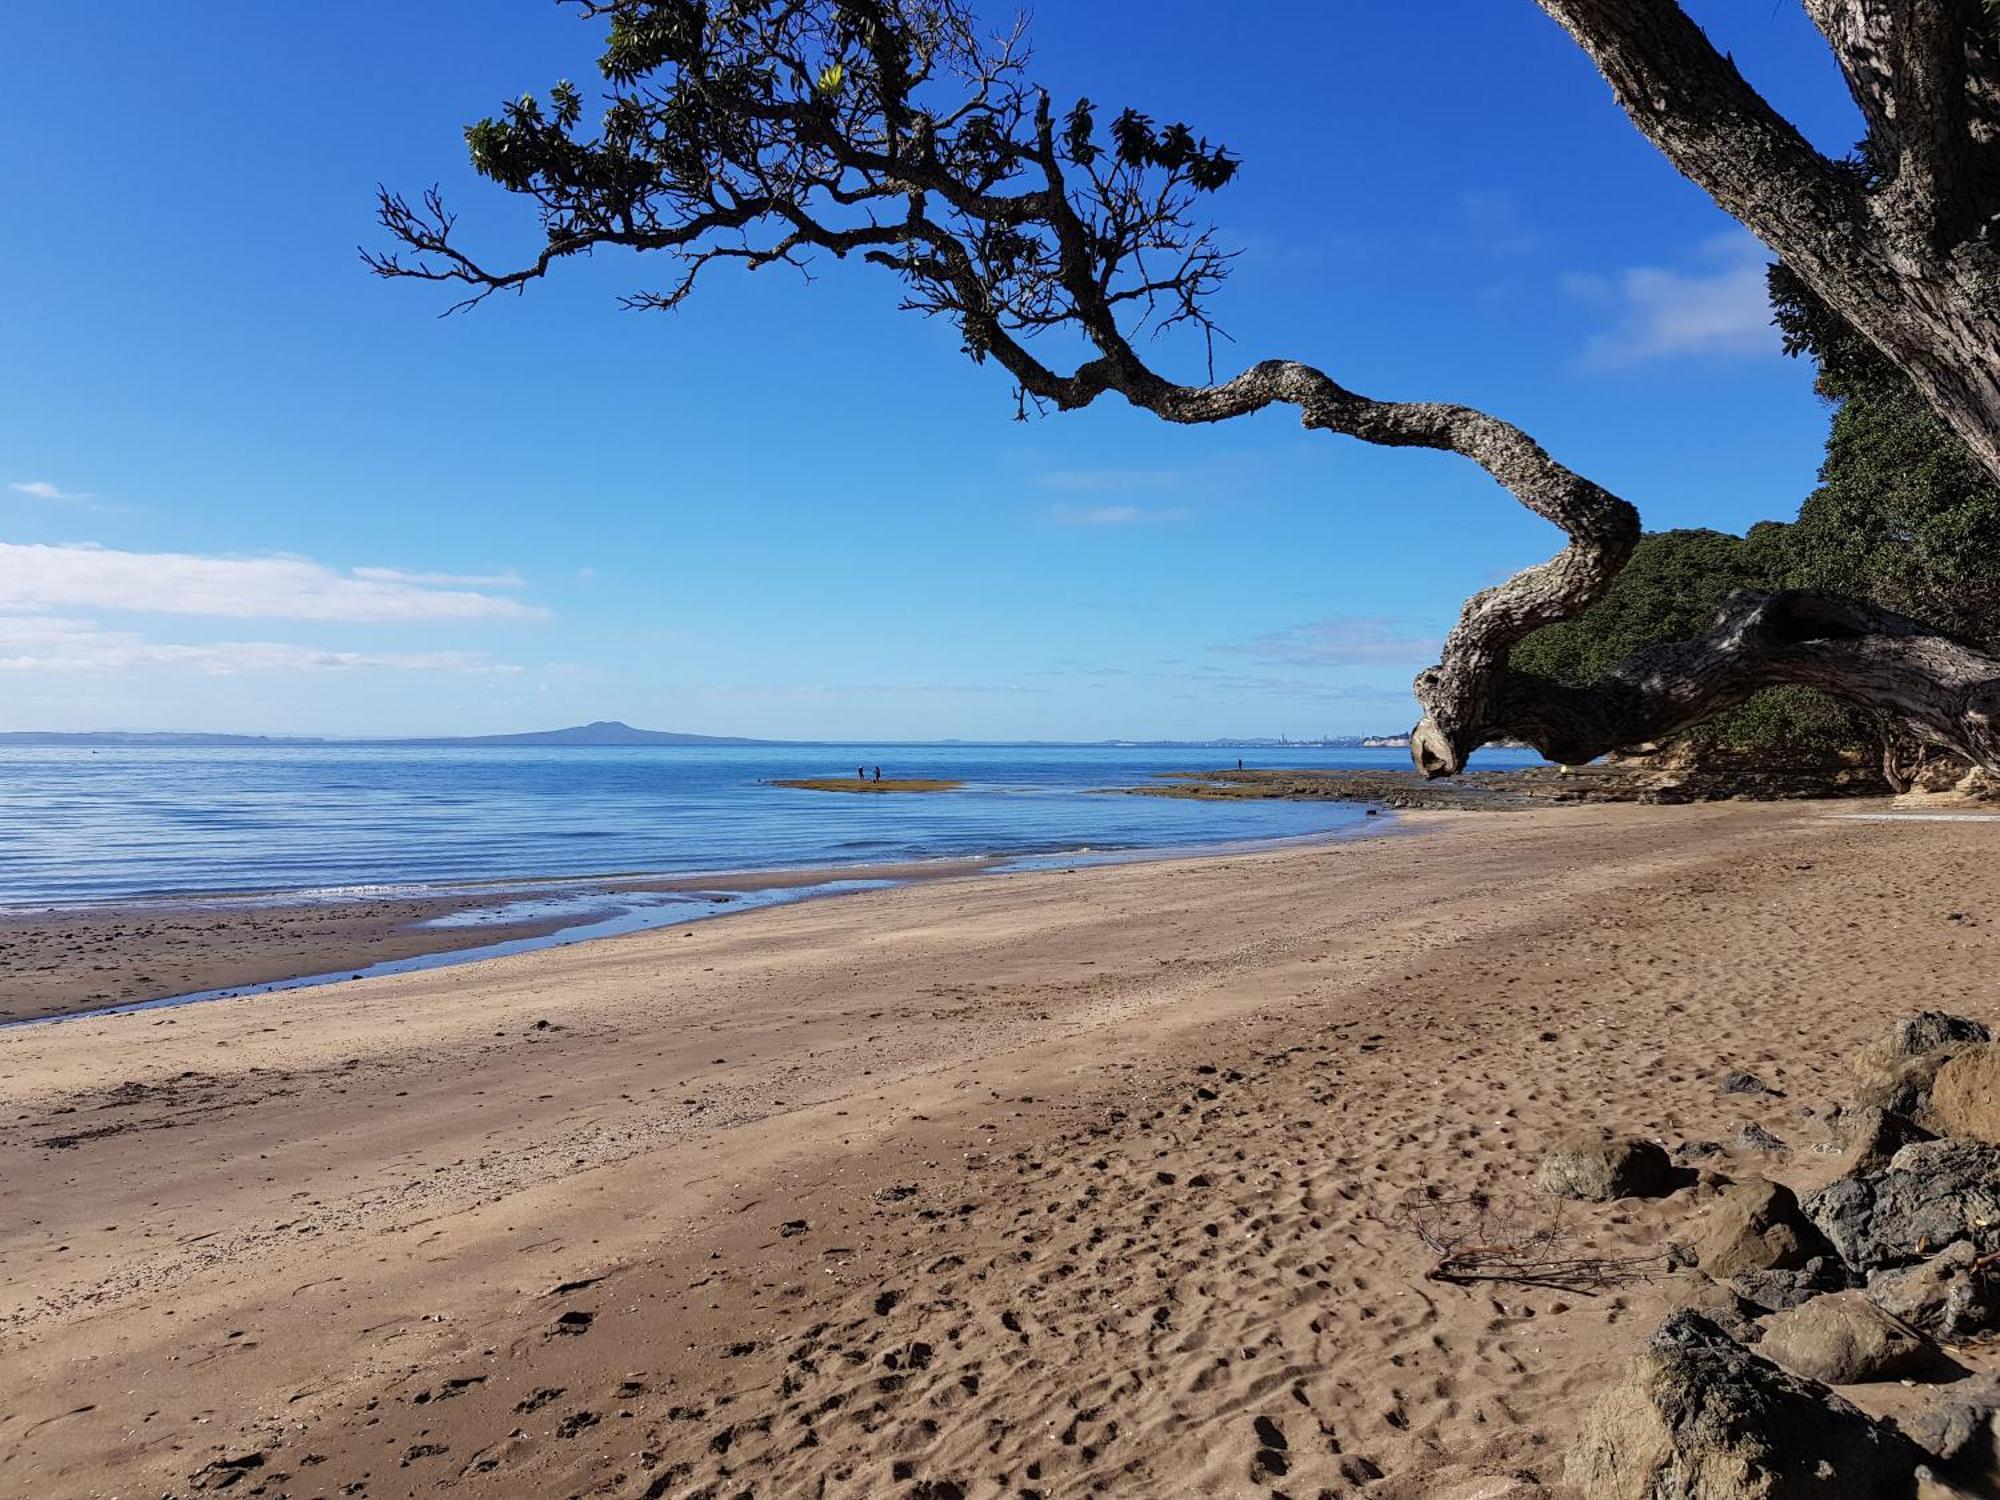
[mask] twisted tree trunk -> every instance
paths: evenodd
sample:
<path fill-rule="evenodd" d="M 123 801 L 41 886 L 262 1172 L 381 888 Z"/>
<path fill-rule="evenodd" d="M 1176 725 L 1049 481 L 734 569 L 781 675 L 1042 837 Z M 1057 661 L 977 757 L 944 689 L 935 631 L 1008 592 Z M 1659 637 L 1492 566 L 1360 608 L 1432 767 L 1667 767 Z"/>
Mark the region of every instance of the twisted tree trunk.
<path fill-rule="evenodd" d="M 1910 618 L 1855 601 L 1802 592 L 1745 591 L 1734 594 L 1713 628 L 1703 636 L 1638 652 L 1594 684 L 1579 689 L 1521 673 L 1502 673 L 1490 695 L 1492 718 L 1465 734 L 1472 745 L 1505 736 L 1520 738 L 1554 761 L 1573 764 L 1685 730 L 1773 686 L 1810 686 L 1862 708 L 1930 745 L 1948 749 L 1987 769 L 2000 771 L 2000 660 L 1942 636 Z M 1413 749 L 1419 769 L 1434 775 L 1454 770 L 1455 742 L 1443 742 L 1433 708 Z"/>
<path fill-rule="evenodd" d="M 1624 112 L 1673 164 L 1792 267 L 1827 304 L 1899 366 L 1988 469 L 2000 478 L 2000 247 L 1993 239 L 2000 210 L 2000 34 L 1977 0 L 1804 0 L 1834 53 L 1869 131 L 1863 164 L 1833 162 L 1820 153 L 1752 87 L 1674 0 L 1537 0 L 1595 61 Z"/>
<path fill-rule="evenodd" d="M 2000 479 L 2000 32 L 1975 0 L 1804 0 L 1834 52 L 1869 130 L 1863 163 L 1830 162 L 1764 100 L 1674 0 L 1537 0 L 1595 61 L 1625 113 L 1671 162 L 1774 250 L 1831 307 L 1897 364 L 1995 477 Z M 1897 614 L 1853 601 L 1796 593 L 1738 593 L 1707 635 L 1640 653 L 1594 684 L 1578 689 L 1506 670 L 1516 620 L 1549 614 L 1552 562 L 1471 600 L 1436 665 L 1415 683 L 1425 717 L 1412 735 L 1413 762 L 1428 776 L 1455 774 L 1480 743 L 1516 736 L 1558 761 L 1580 761 L 1689 728 L 1773 685 L 1811 686 L 1868 711 L 1886 726 L 2000 772 L 2000 662 Z M 1572 616 L 1579 594 L 1597 600 L 1631 550 L 1580 511 L 1556 518 L 1571 534 L 1569 576 L 1605 581 L 1559 591 Z"/>

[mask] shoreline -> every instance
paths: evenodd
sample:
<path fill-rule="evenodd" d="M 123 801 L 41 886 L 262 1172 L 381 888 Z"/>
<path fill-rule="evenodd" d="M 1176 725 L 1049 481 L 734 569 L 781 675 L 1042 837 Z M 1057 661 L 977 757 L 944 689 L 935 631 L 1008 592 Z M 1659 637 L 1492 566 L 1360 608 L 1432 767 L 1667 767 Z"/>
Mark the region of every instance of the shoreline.
<path fill-rule="evenodd" d="M 1937 1008 L 1992 1021 L 2000 907 L 1991 823 L 1848 820 L 1823 804 L 1418 815 L 1405 838 L 911 885 L 629 938 L 273 1000 L 0 1033 L 0 1489 L 41 1495 L 192 1494 L 241 1478 L 240 1493 L 740 1493 L 1044 1492 L 1469 1494 L 1526 1472 L 1563 1500 L 1561 1457 L 1587 1407 L 1626 1367 L 1688 1280 L 1665 1274 L 1603 1298 L 1426 1282 L 1424 1252 L 1395 1221 L 1408 1192 L 1530 1192 L 1540 1149 L 1577 1126 L 1626 1129 L 1805 1191 L 1837 1175 L 1824 1105 L 1843 1096 L 1846 1059 L 1900 1015 Z M 1645 1255 L 1687 1233 L 1686 1195 L 1576 1208 L 1570 1222 L 1590 1254 Z M 1841 1390 L 1877 1414 L 1905 1411 L 1928 1394 L 1893 1382 Z M 1775 1093 L 1724 1093 L 1730 1070 L 1754 1071 Z M 1784 1147 L 1744 1145 L 1751 1124 Z"/>
<path fill-rule="evenodd" d="M 1205 844 L 938 857 L 924 860 L 678 874 L 505 878 L 430 887 L 391 884 L 321 890 L 189 894 L 144 902 L 0 909 L 0 960 L 10 975 L 0 994 L 0 1030 L 385 978 L 698 923 L 795 902 L 985 874 L 1229 856 L 1268 848 L 1305 847 L 1389 833 L 1395 824 L 1387 815 L 1368 823 L 1302 836 Z"/>
<path fill-rule="evenodd" d="M 763 907 L 829 886 L 848 889 L 954 878 L 991 868 L 990 860 L 971 858 L 802 869 L 745 870 L 706 876 L 628 874 L 492 881 L 378 895 L 353 887 L 319 893 L 241 892 L 139 903 L 0 911 L 0 953 L 11 976 L 0 998 L 0 1029 L 382 977 L 681 924 Z M 509 918 L 508 909 L 538 905 L 548 911 Z M 629 925 L 615 924 L 620 913 L 635 918 Z M 465 920 L 499 912 L 494 920 Z"/>

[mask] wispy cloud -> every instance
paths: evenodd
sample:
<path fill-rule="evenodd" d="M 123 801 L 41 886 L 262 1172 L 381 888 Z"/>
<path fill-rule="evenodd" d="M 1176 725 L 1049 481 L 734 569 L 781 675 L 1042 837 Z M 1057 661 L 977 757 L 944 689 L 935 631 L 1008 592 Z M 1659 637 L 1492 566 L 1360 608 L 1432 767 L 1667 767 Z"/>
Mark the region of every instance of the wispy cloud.
<path fill-rule="evenodd" d="M 1382 618 L 1362 616 L 1336 616 L 1271 632 L 1223 649 L 1274 662 L 1321 666 L 1385 665 L 1419 665 L 1435 659 L 1441 647 L 1441 639 Z"/>
<path fill-rule="evenodd" d="M 475 588 L 520 588 L 526 586 L 526 580 L 513 570 L 495 574 L 466 574 L 414 571 L 388 567 L 357 567 L 351 570 L 351 576 L 364 580 L 420 586 L 441 586 Z"/>
<path fill-rule="evenodd" d="M 1121 527 L 1187 520 L 1193 513 L 1186 507 L 1145 507 L 1129 504 L 1114 504 L 1082 507 L 1058 504 L 1050 508 L 1050 517 L 1059 525 L 1073 527 Z"/>
<path fill-rule="evenodd" d="M 150 641 L 133 632 L 106 630 L 87 620 L 48 616 L 0 618 L 0 672 L 111 674 L 146 669 L 177 668 L 212 676 L 281 672 L 401 671 L 517 675 L 522 668 L 493 661 L 483 653 L 458 651 L 410 652 L 371 652 L 343 651 L 281 642 L 165 643 Z"/>
<path fill-rule="evenodd" d="M 1664 358 L 1699 356 L 1746 357 L 1777 353 L 1782 345 L 1772 323 L 1765 276 L 1771 259 L 1763 246 L 1745 232 L 1731 232 L 1702 244 L 1689 267 L 1647 266 L 1628 268 L 1613 277 L 1576 273 L 1564 276 L 1562 286 L 1571 296 L 1605 310 L 1613 325 L 1589 341 L 1582 356 L 1586 367 L 1601 369 L 1624 367 Z"/>
<path fill-rule="evenodd" d="M 1505 191 L 1470 191 L 1460 195 L 1459 206 L 1465 243 L 1476 252 L 1493 256 L 1520 256 L 1532 254 L 1543 246 L 1542 235 L 1528 223 L 1515 199 Z"/>
<path fill-rule="evenodd" d="M 65 491 L 55 484 L 45 480 L 10 481 L 8 489 L 14 492 L 38 500 L 62 503 L 82 503 L 93 498 L 90 493 Z"/>
<path fill-rule="evenodd" d="M 1115 494 L 1178 488 L 1189 482 L 1190 475 L 1183 470 L 1105 467 L 1101 468 L 1067 468 L 1047 470 L 1035 476 L 1034 483 L 1041 488 L 1076 494 Z"/>
<path fill-rule="evenodd" d="M 388 569 L 340 571 L 306 559 L 288 556 L 238 557 L 120 551 L 91 545 L 35 545 L 0 543 L 0 611 L 95 609 L 197 616 L 357 622 L 415 622 L 481 619 L 537 619 L 549 616 L 546 608 L 466 588 L 438 588 L 419 581 L 419 575 L 383 576 Z"/>

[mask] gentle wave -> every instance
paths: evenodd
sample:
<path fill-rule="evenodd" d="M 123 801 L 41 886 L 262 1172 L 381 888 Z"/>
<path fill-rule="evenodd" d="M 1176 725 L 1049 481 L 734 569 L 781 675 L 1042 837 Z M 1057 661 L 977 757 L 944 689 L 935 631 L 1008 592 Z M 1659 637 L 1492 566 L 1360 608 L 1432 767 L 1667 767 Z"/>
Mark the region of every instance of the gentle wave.
<path fill-rule="evenodd" d="M 291 893 L 336 900 L 470 884 L 538 881 L 639 872 L 664 875 L 1175 848 L 1332 834 L 1357 826 L 1364 810 L 1339 804 L 1168 799 L 1105 794 L 1104 788 L 1142 784 L 1163 771 L 1199 771 L 1236 757 L 1212 751 L 885 745 L 832 748 L 735 747 L 482 749 L 356 747 L 0 750 L 0 907 L 102 904 Z M 884 765 L 886 774 L 961 779 L 964 789 L 945 793 L 865 796 L 776 788 L 771 780 L 850 773 L 855 764 Z M 1246 752 L 1248 765 L 1380 767 L 1402 764 L 1402 752 Z"/>

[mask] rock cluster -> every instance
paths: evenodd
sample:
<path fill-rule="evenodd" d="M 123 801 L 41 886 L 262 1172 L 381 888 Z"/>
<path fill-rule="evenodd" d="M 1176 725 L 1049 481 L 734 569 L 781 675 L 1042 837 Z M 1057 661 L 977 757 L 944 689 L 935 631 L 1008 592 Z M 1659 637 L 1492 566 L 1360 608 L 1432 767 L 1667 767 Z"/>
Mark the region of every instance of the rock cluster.
<path fill-rule="evenodd" d="M 1669 1296 L 1676 1305 L 1625 1382 L 1600 1397 L 1566 1463 L 1565 1478 L 1586 1500 L 1802 1500 L 1806 1497 L 1894 1497 L 1898 1500 L 2000 1495 L 2000 1376 L 1958 1380 L 1903 1425 L 1870 1417 L 1829 1388 L 1878 1381 L 1931 1381 L 1966 1375 L 1946 1346 L 2000 1333 L 2000 1050 L 1983 1024 L 1939 1012 L 1906 1018 L 1855 1060 L 1856 1099 L 1830 1117 L 1833 1146 L 1846 1155 L 1847 1174 L 1801 1201 L 1780 1182 L 1703 1171 L 1690 1198 L 1701 1206 L 1689 1232 Z M 1539 1182 L 1549 1192 L 1591 1201 L 1675 1191 L 1672 1160 L 1657 1144 L 1610 1135 L 1566 1139 L 1543 1162 Z M 1747 1080 L 1725 1093 L 1750 1093 Z"/>

